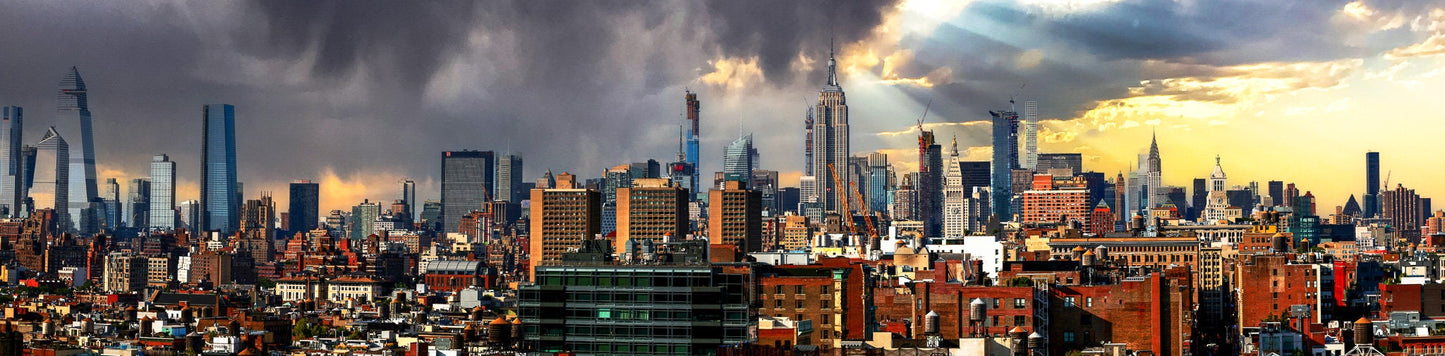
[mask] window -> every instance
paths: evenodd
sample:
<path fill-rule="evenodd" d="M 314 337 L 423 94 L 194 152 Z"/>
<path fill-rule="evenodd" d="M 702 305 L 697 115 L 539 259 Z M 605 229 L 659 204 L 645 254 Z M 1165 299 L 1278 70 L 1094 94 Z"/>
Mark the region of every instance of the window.
<path fill-rule="evenodd" d="M 1000 299 L 998 298 L 992 298 L 992 304 L 991 309 L 999 309 L 1000 305 Z"/>
<path fill-rule="evenodd" d="M 1065 342 L 1066 342 L 1070 343 L 1075 341 L 1075 333 L 1071 331 L 1067 331 L 1063 333 L 1064 341 Z"/>
<path fill-rule="evenodd" d="M 1086 297 L 1086 307 L 1088 307 L 1092 308 L 1093 306 L 1093 302 L 1092 297 Z"/>
<path fill-rule="evenodd" d="M 1018 315 L 1014 316 L 1014 326 L 1019 326 L 1017 327 L 1025 326 L 1025 316 L 1021 315 Z"/>
<path fill-rule="evenodd" d="M 1016 309 L 1020 309 L 1025 308 L 1026 304 L 1026 303 L 1025 299 L 1021 298 L 1014 298 L 1014 308 Z"/>
<path fill-rule="evenodd" d="M 775 294 L 783 294 L 783 286 L 779 285 L 775 286 Z"/>
<path fill-rule="evenodd" d="M 1076 305 L 1075 301 L 1075 297 L 1070 296 L 1064 298 L 1065 303 L 1065 307 L 1075 307 Z"/>
<path fill-rule="evenodd" d="M 992 321 L 991 326 L 1000 326 L 1000 320 L 998 315 L 994 315 L 992 318 Z"/>
<path fill-rule="evenodd" d="M 606 308 L 599 308 L 597 312 L 597 316 L 600 319 L 610 319 L 611 317 L 611 313 L 610 309 Z"/>

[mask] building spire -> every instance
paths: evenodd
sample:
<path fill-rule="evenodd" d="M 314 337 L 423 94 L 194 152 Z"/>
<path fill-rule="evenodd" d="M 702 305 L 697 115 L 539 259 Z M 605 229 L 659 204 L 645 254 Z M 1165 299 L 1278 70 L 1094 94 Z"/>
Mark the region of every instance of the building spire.
<path fill-rule="evenodd" d="M 832 86 L 838 86 L 838 83 L 836 75 L 836 64 L 834 44 L 834 40 L 830 37 L 830 49 L 828 65 L 828 72 L 827 85 Z"/>
<path fill-rule="evenodd" d="M 951 145 L 952 147 L 952 153 L 951 151 L 952 156 L 958 156 L 959 152 L 958 150 L 956 134 L 952 137 Z"/>

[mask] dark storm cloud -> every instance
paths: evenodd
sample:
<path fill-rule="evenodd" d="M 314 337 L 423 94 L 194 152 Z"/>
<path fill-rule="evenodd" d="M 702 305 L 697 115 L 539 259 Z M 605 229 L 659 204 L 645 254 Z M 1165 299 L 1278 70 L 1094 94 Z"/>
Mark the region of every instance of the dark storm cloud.
<path fill-rule="evenodd" d="M 732 55 L 757 55 L 766 76 L 783 81 L 790 80 L 789 64 L 801 48 L 818 57 L 830 38 L 836 38 L 840 44 L 865 38 L 870 30 L 882 21 L 885 11 L 894 5 L 894 1 L 882 0 L 848 1 L 806 0 L 778 2 L 752 1 L 706 1 L 706 13 L 713 14 L 708 27 L 715 34 L 717 44 L 724 53 Z M 815 73 L 818 83 L 825 74 Z"/>
<path fill-rule="evenodd" d="M 796 80 L 786 65 L 803 49 L 815 57 L 824 53 L 830 36 L 841 42 L 860 40 L 881 21 L 887 4 L 854 1 L 626 2 L 533 1 L 485 2 L 259 1 L 234 3 L 77 3 L 23 2 L 7 5 L 0 18 L 10 30 L 1 35 L 0 102 L 30 107 L 29 132 L 43 129 L 58 77 L 68 65 L 79 65 L 91 86 L 99 164 L 142 177 L 150 154 L 168 153 L 178 162 L 182 182 L 196 179 L 200 105 L 220 102 L 236 104 L 240 177 L 251 191 L 282 189 L 290 179 L 318 178 L 327 167 L 342 176 L 375 184 L 376 177 L 409 176 L 423 183 L 423 197 L 434 197 L 439 151 L 461 149 L 512 150 L 526 156 L 528 181 L 547 168 L 589 175 L 605 167 L 643 158 L 671 159 L 683 88 L 711 69 L 709 59 L 757 56 L 769 83 L 783 88 Z M 734 127 L 737 119 L 716 114 L 704 121 L 705 131 Z M 714 113 L 716 93 L 704 93 L 705 115 Z M 707 136 L 705 145 L 725 138 Z M 391 187 L 367 187 L 390 193 Z"/>

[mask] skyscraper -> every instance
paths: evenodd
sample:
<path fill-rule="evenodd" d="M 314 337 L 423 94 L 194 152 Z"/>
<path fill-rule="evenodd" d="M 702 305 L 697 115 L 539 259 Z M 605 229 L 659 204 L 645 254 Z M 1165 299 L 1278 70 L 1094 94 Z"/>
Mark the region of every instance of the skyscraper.
<path fill-rule="evenodd" d="M 1037 144 L 1038 124 L 1038 119 L 1037 115 L 1038 107 L 1036 101 L 1026 101 L 1024 111 L 1024 132 L 1023 153 L 1020 159 L 1021 168 L 1031 170 L 1035 170 L 1039 161 Z M 1077 170 L 1073 173 L 1077 175 Z M 1040 173 L 1047 173 L 1045 171 Z"/>
<path fill-rule="evenodd" d="M 120 187 L 116 178 L 107 178 L 105 185 L 105 190 L 101 200 L 104 202 L 104 231 L 112 233 L 122 226 L 123 217 L 121 200 L 120 199 Z"/>
<path fill-rule="evenodd" d="M 943 231 L 943 174 L 943 159 L 940 145 L 936 144 L 934 131 L 921 131 L 919 142 L 919 169 L 914 183 L 916 206 L 915 219 L 923 222 L 923 233 L 929 237 L 939 236 Z"/>
<path fill-rule="evenodd" d="M 965 231 L 968 227 L 968 219 L 964 212 L 967 202 L 969 192 L 964 191 L 964 185 L 956 139 L 952 141 L 950 154 L 944 170 L 943 205 L 944 237 L 958 237 L 966 235 Z"/>
<path fill-rule="evenodd" d="M 745 189 L 741 182 L 727 181 L 721 187 L 710 191 L 708 222 L 708 238 L 711 244 L 723 244 L 739 246 L 742 253 L 761 252 L 762 229 L 761 198 L 759 191 Z"/>
<path fill-rule="evenodd" d="M 69 160 L 70 149 L 67 143 L 54 127 L 50 127 L 37 145 L 37 151 L 34 181 L 30 193 L 35 209 L 60 209 L 67 206 L 69 198 Z M 63 232 L 71 227 L 70 214 L 57 214 L 57 223 Z"/>
<path fill-rule="evenodd" d="M 1148 199 L 1148 205 L 1144 207 L 1146 209 L 1161 206 L 1168 201 L 1167 195 L 1168 189 L 1162 185 L 1162 165 L 1159 151 L 1157 143 L 1157 135 L 1151 135 L 1151 142 L 1149 154 L 1147 161 L 1147 170 L 1144 176 L 1146 180 Z"/>
<path fill-rule="evenodd" d="M 736 181 L 741 182 L 744 189 L 751 189 L 750 183 L 752 172 L 756 167 L 754 159 L 757 155 L 757 152 L 753 146 L 753 139 L 751 134 L 747 134 L 735 140 L 726 147 L 723 162 L 724 181 Z"/>
<path fill-rule="evenodd" d="M 23 108 L 15 106 L 6 106 L 0 109 L 0 209 L 3 209 L 8 217 L 18 217 L 22 215 L 25 192 L 23 181 L 24 174 L 21 154 L 23 119 Z"/>
<path fill-rule="evenodd" d="M 412 220 L 415 213 L 414 211 L 417 204 L 415 186 L 415 182 L 410 179 L 404 179 L 402 182 L 402 200 L 401 198 L 402 208 L 398 211 L 393 211 L 394 215 L 402 216 L 407 220 L 408 224 L 407 228 L 410 229 L 410 221 Z"/>
<path fill-rule="evenodd" d="M 150 219 L 149 231 L 171 231 L 177 227 L 177 219 L 175 205 L 176 167 L 175 162 L 170 161 L 167 155 L 161 154 L 153 157 L 150 169 Z"/>
<path fill-rule="evenodd" d="M 203 211 L 201 215 L 201 228 L 207 231 L 218 231 L 225 236 L 237 230 L 239 223 L 239 187 L 237 181 L 237 167 L 235 147 L 235 108 L 228 104 L 209 104 L 203 106 L 203 132 L 201 180 L 201 202 Z M 151 225 L 155 225 L 154 216 Z"/>
<path fill-rule="evenodd" d="M 687 233 L 689 224 L 687 210 L 688 192 L 665 179 L 644 178 L 636 180 L 632 186 L 618 189 L 616 205 L 616 228 L 615 251 L 628 251 L 628 242 L 634 240 L 652 240 L 657 243 L 663 242 L 663 236 L 670 236 L 681 240 Z"/>
<path fill-rule="evenodd" d="M 596 190 L 576 189 L 574 183 L 568 182 L 563 188 L 549 189 L 533 189 L 530 193 L 530 220 L 529 246 L 532 272 L 535 272 L 537 266 L 554 265 L 560 262 L 562 253 L 569 249 L 581 246 L 584 241 L 597 237 L 601 229 L 601 195 Z"/>
<path fill-rule="evenodd" d="M 514 204 L 519 204 L 522 200 L 526 200 L 526 192 L 521 191 L 520 186 L 523 181 L 523 158 L 519 155 L 507 154 L 499 157 L 497 164 L 495 200 L 505 200 Z"/>
<path fill-rule="evenodd" d="M 147 178 L 134 178 L 128 187 L 129 203 L 129 226 L 134 229 L 141 230 L 149 227 L 150 183 Z M 195 217 L 197 225 L 199 222 L 199 214 Z"/>
<path fill-rule="evenodd" d="M 817 103 L 814 108 L 813 143 L 813 171 L 811 175 L 816 178 L 817 184 L 816 194 L 823 211 L 836 211 L 844 204 L 842 199 L 847 199 L 847 194 L 836 189 L 833 183 L 835 180 L 828 166 L 835 165 L 840 171 L 838 180 L 845 189 L 850 185 L 850 176 L 841 172 L 847 165 L 850 154 L 850 131 L 848 117 L 848 109 L 844 92 L 838 83 L 836 71 L 836 60 L 830 48 L 830 54 L 826 84 L 820 91 Z M 838 212 L 846 215 L 849 212 Z"/>
<path fill-rule="evenodd" d="M 694 196 L 694 200 L 700 201 L 705 199 L 706 189 L 702 189 L 699 184 L 700 167 L 700 102 L 697 98 L 696 93 L 690 91 L 685 91 L 686 115 L 690 129 L 687 133 L 686 142 L 686 158 L 685 162 L 692 168 L 691 180 L 690 184 L 686 188 L 691 189 Z"/>
<path fill-rule="evenodd" d="M 1189 214 L 1185 215 L 1191 220 L 1197 220 L 1202 217 L 1206 204 L 1211 189 L 1204 178 L 1195 178 L 1192 183 L 1192 194 L 1190 202 Z"/>
<path fill-rule="evenodd" d="M 79 135 L 79 140 L 76 145 L 70 145 L 67 188 L 69 192 L 66 205 L 72 224 L 78 224 L 82 222 L 93 222 L 87 217 L 87 210 L 92 208 L 91 203 L 98 195 L 92 128 L 92 118 L 88 106 L 86 86 L 76 67 L 72 67 L 60 82 L 57 97 L 57 119 L 55 123 L 60 126 L 59 132 L 64 132 L 69 135 Z M 95 232 L 97 226 L 83 226 L 71 225 L 70 229 L 77 229 L 86 234 Z"/>
<path fill-rule="evenodd" d="M 1383 218 L 1389 219 L 1394 230 L 1391 237 L 1393 241 L 1406 240 L 1413 243 L 1418 241 L 1420 237 L 1420 210 L 1421 206 L 1420 197 L 1413 189 L 1404 188 L 1401 184 L 1397 184 L 1397 188 L 1380 192 L 1381 209 L 1380 213 Z"/>
<path fill-rule="evenodd" d="M 1216 165 L 1209 178 L 1207 187 L 1208 191 L 1206 207 L 1202 216 L 1202 220 L 1208 222 L 1215 223 L 1229 218 L 1226 214 L 1226 209 L 1232 205 L 1228 198 L 1226 188 L 1226 182 L 1227 176 L 1223 171 L 1220 163 L 1220 159 L 1216 156 Z"/>
<path fill-rule="evenodd" d="M 299 232 L 304 233 L 319 227 L 319 184 L 308 180 L 292 181 L 289 186 L 289 203 L 288 210 L 290 230 L 287 237 Z"/>
<path fill-rule="evenodd" d="M 375 222 L 380 214 L 380 205 L 376 203 L 372 203 L 365 199 L 363 203 L 353 207 L 351 216 L 348 220 L 350 226 L 348 230 L 350 234 L 350 238 L 354 240 L 359 240 L 368 238 L 374 231 Z M 460 224 L 461 217 L 458 217 L 458 224 Z"/>
<path fill-rule="evenodd" d="M 990 111 L 992 118 L 992 135 L 993 157 L 992 178 L 990 186 L 992 194 L 992 208 L 999 221 L 1011 221 L 1012 217 L 1011 205 L 1012 195 L 1011 186 L 1012 170 L 1017 168 L 1018 142 L 1018 114 L 1010 111 Z"/>
<path fill-rule="evenodd" d="M 1365 218 L 1378 216 L 1380 205 L 1379 192 L 1381 185 L 1379 174 L 1379 152 L 1366 152 L 1366 189 L 1363 198 L 1364 205 L 1362 209 Z"/>
<path fill-rule="evenodd" d="M 866 195 L 868 202 L 869 210 L 873 212 L 887 212 L 888 201 L 887 197 L 889 188 L 888 177 L 889 170 L 888 157 L 886 154 L 874 152 L 868 155 L 869 177 Z"/>
<path fill-rule="evenodd" d="M 488 199 L 493 180 L 494 153 L 490 151 L 447 151 L 442 153 L 442 186 L 441 197 L 443 208 L 440 218 L 443 226 L 441 232 L 459 232 L 460 219 L 473 211 L 481 211 Z"/>
<path fill-rule="evenodd" d="M 202 209 L 198 200 L 189 200 L 178 203 L 178 210 L 180 214 L 181 226 L 191 233 L 199 230 L 199 219 Z"/>
<path fill-rule="evenodd" d="M 1284 199 L 1284 183 L 1281 181 L 1267 181 L 1268 196 L 1270 197 L 1270 203 L 1266 206 L 1282 206 Z"/>
<path fill-rule="evenodd" d="M 1048 154 L 1036 154 L 1034 161 L 1035 164 L 1034 169 L 1038 174 L 1052 174 L 1050 170 L 1067 170 L 1069 176 L 1079 175 L 1082 171 L 1082 155 L 1078 153 L 1052 153 Z"/>

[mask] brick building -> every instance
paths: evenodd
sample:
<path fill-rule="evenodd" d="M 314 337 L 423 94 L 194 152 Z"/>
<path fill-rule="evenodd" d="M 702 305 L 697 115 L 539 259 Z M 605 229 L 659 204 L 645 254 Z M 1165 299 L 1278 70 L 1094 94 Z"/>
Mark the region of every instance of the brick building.
<path fill-rule="evenodd" d="M 1049 290 L 1048 314 L 1050 319 L 1049 345 L 1050 353 L 1059 355 L 1103 342 L 1125 343 L 1130 350 L 1147 350 L 1156 355 L 1184 355 L 1190 346 L 1188 340 L 1193 324 L 1193 301 L 1187 269 L 1180 269 L 1184 273 L 1176 273 L 1176 278 L 1161 272 L 1142 277 L 1131 277 L 1118 284 L 1098 286 L 1055 286 Z"/>
<path fill-rule="evenodd" d="M 867 313 L 872 307 L 871 290 L 865 283 L 868 266 L 847 259 L 839 258 L 823 258 L 817 264 L 801 266 L 791 265 L 774 266 L 758 270 L 758 293 L 761 304 L 757 314 L 791 318 L 795 320 L 813 320 L 813 334 L 808 337 L 819 345 L 832 345 L 835 340 L 860 340 L 866 338 Z"/>

